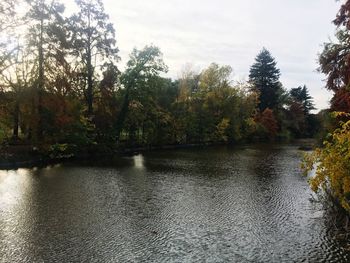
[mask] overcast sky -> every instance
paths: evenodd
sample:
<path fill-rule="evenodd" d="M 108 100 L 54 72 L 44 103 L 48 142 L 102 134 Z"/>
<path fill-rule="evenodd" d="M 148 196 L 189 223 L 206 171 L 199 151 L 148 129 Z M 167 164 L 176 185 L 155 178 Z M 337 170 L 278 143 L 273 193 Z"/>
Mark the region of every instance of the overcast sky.
<path fill-rule="evenodd" d="M 317 55 L 322 49 L 322 43 L 333 37 L 335 28 L 331 22 L 339 9 L 340 3 L 332 0 L 186 0 L 104 0 L 105 8 L 116 28 L 118 46 L 122 60 L 120 67 L 127 61 L 128 55 L 134 47 L 141 48 L 148 44 L 153 44 L 161 48 L 166 63 L 169 67 L 168 77 L 177 77 L 186 63 L 190 63 L 201 70 L 212 62 L 233 66 L 235 80 L 247 78 L 250 66 L 254 63 L 254 58 L 263 47 L 267 48 L 275 58 L 281 71 L 281 81 L 287 89 L 301 85 L 306 84 L 315 100 L 318 109 L 326 108 L 332 94 L 325 90 L 323 81 L 324 76 L 316 72 L 317 66 Z"/>

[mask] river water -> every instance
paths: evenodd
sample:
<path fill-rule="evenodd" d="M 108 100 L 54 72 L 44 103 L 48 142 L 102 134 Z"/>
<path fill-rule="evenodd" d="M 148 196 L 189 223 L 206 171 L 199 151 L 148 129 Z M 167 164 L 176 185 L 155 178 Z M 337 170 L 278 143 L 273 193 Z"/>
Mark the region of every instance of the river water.
<path fill-rule="evenodd" d="M 220 147 L 159 151 L 127 157 L 103 158 L 104 160 L 69 163 L 42 168 L 0 171 L 0 262 L 236 262 L 350 262 L 350 237 L 337 227 L 336 216 L 323 207 L 321 203 L 313 201 L 308 185 L 299 168 L 301 153 L 296 146 L 280 145 L 256 145 L 232 148 Z"/>

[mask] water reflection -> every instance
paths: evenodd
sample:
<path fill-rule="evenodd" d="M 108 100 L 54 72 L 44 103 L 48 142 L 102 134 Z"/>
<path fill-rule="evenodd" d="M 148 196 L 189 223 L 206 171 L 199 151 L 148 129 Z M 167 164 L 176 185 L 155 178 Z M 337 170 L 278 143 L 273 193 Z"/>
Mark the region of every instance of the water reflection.
<path fill-rule="evenodd" d="M 144 158 L 142 154 L 138 154 L 138 155 L 133 156 L 133 159 L 135 168 L 142 169 L 144 168 Z"/>
<path fill-rule="evenodd" d="M 347 262 L 350 258 L 346 236 L 339 240 L 339 235 L 345 232 L 334 228 L 334 220 L 320 204 L 309 201 L 310 191 L 304 178 L 300 177 L 298 149 L 290 146 L 248 147 L 232 149 L 224 147 L 214 148 L 156 152 L 131 157 L 104 159 L 98 162 L 83 162 L 32 170 L 2 171 L 0 175 L 0 252 L 3 262 L 157 262 L 284 262 L 302 261 L 319 262 Z"/>
<path fill-rule="evenodd" d="M 6 259 L 11 259 L 14 263 L 16 260 L 16 255 L 28 255 L 32 254 L 32 245 L 30 241 L 32 237 L 33 223 L 35 221 L 34 217 L 36 213 L 34 211 L 36 206 L 31 204 L 32 197 L 34 189 L 35 178 L 31 177 L 29 169 L 19 169 L 15 171 L 0 171 L 0 233 L 0 254 Z"/>

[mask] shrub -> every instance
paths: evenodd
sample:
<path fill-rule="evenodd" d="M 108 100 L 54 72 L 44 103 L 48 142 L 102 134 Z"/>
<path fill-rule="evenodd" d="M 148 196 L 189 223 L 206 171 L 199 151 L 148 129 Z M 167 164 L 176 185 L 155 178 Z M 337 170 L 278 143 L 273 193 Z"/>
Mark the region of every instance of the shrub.
<path fill-rule="evenodd" d="M 350 121 L 342 123 L 341 127 L 337 129 L 332 133 L 328 135 L 328 139 L 323 144 L 324 148 L 318 148 L 311 154 L 306 155 L 302 164 L 302 167 L 306 173 L 315 168 L 315 175 L 309 179 L 312 190 L 316 192 L 323 191 L 331 195 L 345 209 L 350 213 Z"/>

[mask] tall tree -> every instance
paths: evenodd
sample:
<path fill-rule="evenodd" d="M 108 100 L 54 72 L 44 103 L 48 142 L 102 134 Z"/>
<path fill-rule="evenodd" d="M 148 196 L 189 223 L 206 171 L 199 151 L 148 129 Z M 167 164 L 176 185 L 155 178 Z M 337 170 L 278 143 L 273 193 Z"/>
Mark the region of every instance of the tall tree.
<path fill-rule="evenodd" d="M 124 87 L 124 96 L 120 111 L 117 118 L 116 123 L 116 130 L 117 140 L 119 140 L 119 135 L 123 128 L 124 123 L 128 113 L 130 100 L 132 96 L 135 96 L 135 92 L 148 86 L 150 80 L 157 76 L 162 72 L 167 72 L 167 67 L 164 63 L 162 58 L 162 54 L 158 47 L 152 46 L 147 46 L 141 50 L 134 49 L 131 54 L 125 71 L 121 77 L 121 82 Z"/>
<path fill-rule="evenodd" d="M 48 30 L 56 23 L 62 23 L 63 20 L 61 15 L 64 11 L 64 6 L 54 0 L 50 1 L 44 0 L 26 0 L 29 6 L 29 10 L 27 14 L 27 18 L 29 22 L 30 28 L 28 36 L 29 43 L 29 47 L 32 47 L 32 51 L 37 60 L 37 75 L 35 83 L 37 95 L 35 100 L 33 103 L 33 111 L 37 117 L 37 122 L 33 124 L 31 128 L 35 139 L 42 136 L 44 120 L 43 98 L 46 84 L 45 71 L 45 64 L 50 56 L 49 54 L 52 50 L 53 42 Z"/>
<path fill-rule="evenodd" d="M 114 128 L 115 120 L 117 113 L 119 104 L 117 100 L 118 99 L 117 92 L 120 87 L 119 82 L 120 72 L 115 65 L 109 65 L 103 73 L 102 72 L 103 77 L 99 83 L 98 88 L 98 94 L 95 98 L 94 123 L 96 129 L 97 137 L 98 141 L 104 140 L 109 142 L 115 139 Z"/>
<path fill-rule="evenodd" d="M 350 0 L 347 0 L 342 6 L 336 18 L 333 22 L 337 27 L 336 38 L 336 42 L 329 42 L 324 44 L 324 48 L 319 57 L 319 65 L 320 63 L 319 71 L 323 73 L 327 76 L 326 88 L 334 92 L 334 95 L 331 101 L 331 109 L 337 111 L 350 112 Z"/>
<path fill-rule="evenodd" d="M 108 21 L 109 17 L 104 10 L 103 4 L 101 0 L 77 0 L 75 1 L 79 8 L 79 12 L 73 15 L 70 20 L 71 21 L 72 43 L 73 44 L 72 53 L 79 59 L 78 63 L 82 63 L 83 65 L 82 71 L 86 82 L 86 86 L 84 90 L 85 99 L 87 104 L 87 115 L 90 116 L 93 114 L 94 90 L 95 86 L 96 67 L 99 66 L 103 67 L 104 65 L 112 63 L 119 58 L 117 57 L 118 49 L 116 48 L 115 31 L 113 25 Z"/>
<path fill-rule="evenodd" d="M 195 97 L 194 106 L 196 107 L 198 124 L 197 127 L 197 133 L 200 141 L 210 141 L 218 128 L 222 130 L 223 125 L 219 125 L 222 120 L 225 119 L 222 124 L 226 123 L 228 128 L 230 123 L 226 116 L 224 116 L 224 107 L 226 103 L 230 101 L 231 106 L 235 106 L 232 100 L 235 96 L 236 91 L 230 87 L 232 68 L 229 66 L 220 66 L 213 62 L 209 67 L 202 71 L 199 82 L 199 89 Z M 222 135 L 222 131 L 218 133 Z"/>
<path fill-rule="evenodd" d="M 334 22 L 338 28 L 337 37 L 338 42 L 325 44 L 324 49 L 319 58 L 320 68 L 320 72 L 327 74 L 327 80 L 326 87 L 335 92 L 331 102 L 331 109 L 337 111 L 343 111 L 335 115 L 346 121 L 342 122 L 339 128 L 335 129 L 332 133 L 328 133 L 329 140 L 324 142 L 323 148 L 314 150 L 311 155 L 307 157 L 303 165 L 306 171 L 313 171 L 314 174 L 310 180 L 310 184 L 313 191 L 329 194 L 335 202 L 343 207 L 348 212 L 350 212 L 350 168 L 349 163 L 350 149 L 349 145 L 350 139 L 350 118 L 349 114 L 350 110 L 350 0 L 345 0 Z"/>
<path fill-rule="evenodd" d="M 279 99 L 282 92 L 282 86 L 279 80 L 280 74 L 280 70 L 276 66 L 276 62 L 269 51 L 267 49 L 263 48 L 257 56 L 254 63 L 250 69 L 249 80 L 253 87 L 253 90 L 259 92 L 259 108 L 261 112 L 268 108 L 272 109 L 272 110 L 276 109 L 279 103 Z"/>

